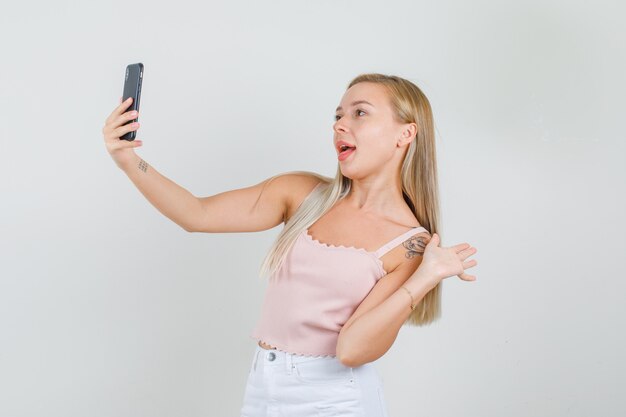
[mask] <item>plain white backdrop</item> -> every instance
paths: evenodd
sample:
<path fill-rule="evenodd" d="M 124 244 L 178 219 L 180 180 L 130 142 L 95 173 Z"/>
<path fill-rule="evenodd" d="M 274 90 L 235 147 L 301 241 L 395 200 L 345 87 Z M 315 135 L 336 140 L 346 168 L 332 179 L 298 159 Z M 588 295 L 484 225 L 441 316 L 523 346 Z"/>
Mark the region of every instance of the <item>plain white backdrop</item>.
<path fill-rule="evenodd" d="M 258 317 L 266 283 L 258 278 L 258 268 L 282 226 L 259 233 L 189 234 L 154 209 L 108 156 L 100 130 L 121 96 L 125 65 L 141 61 L 145 67 L 138 136 L 145 143 L 136 152 L 161 173 L 199 197 L 252 185 L 280 172 L 303 170 L 334 176 L 338 162 L 331 142 L 334 111 L 351 79 L 364 71 L 399 75 L 417 84 L 429 98 L 435 117 L 442 211 L 442 245 L 467 242 L 476 247 L 479 265 L 469 270 L 476 283 L 448 277 L 443 284 L 443 318 L 425 328 L 403 327 L 392 349 L 375 363 L 383 378 L 390 417 L 438 417 L 623 416 L 626 412 L 623 381 L 626 368 L 624 256 L 626 149 L 623 121 L 626 65 L 624 3 L 616 1 L 439 1 L 260 1 L 184 2 L 32 2 L 4 4 L 0 18 L 1 67 L 0 72 L 0 417 L 162 417 L 238 416 L 255 341 L 248 337 Z"/>

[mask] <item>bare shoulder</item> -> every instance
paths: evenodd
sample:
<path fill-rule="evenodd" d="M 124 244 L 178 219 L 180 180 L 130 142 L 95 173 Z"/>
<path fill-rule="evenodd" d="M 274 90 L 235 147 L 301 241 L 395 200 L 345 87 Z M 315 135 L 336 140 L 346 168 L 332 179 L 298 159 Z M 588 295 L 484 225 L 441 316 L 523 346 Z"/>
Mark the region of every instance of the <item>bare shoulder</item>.
<path fill-rule="evenodd" d="M 331 180 L 321 175 L 313 172 L 303 171 L 298 171 L 296 172 L 283 174 L 281 185 L 284 186 L 288 196 L 287 199 L 287 213 L 285 219 L 285 224 L 300 206 L 303 201 L 320 182 L 328 183 Z"/>
<path fill-rule="evenodd" d="M 418 256 L 422 256 L 424 252 L 426 246 L 430 240 L 431 236 L 429 232 L 424 230 L 417 233 L 402 242 L 402 246 L 405 259 L 412 259 Z"/>
<path fill-rule="evenodd" d="M 389 252 L 390 261 L 393 266 L 390 272 L 400 267 L 409 269 L 413 272 L 418 268 L 422 260 L 425 248 L 431 238 L 431 234 L 424 230 L 423 230 L 409 237 Z"/>

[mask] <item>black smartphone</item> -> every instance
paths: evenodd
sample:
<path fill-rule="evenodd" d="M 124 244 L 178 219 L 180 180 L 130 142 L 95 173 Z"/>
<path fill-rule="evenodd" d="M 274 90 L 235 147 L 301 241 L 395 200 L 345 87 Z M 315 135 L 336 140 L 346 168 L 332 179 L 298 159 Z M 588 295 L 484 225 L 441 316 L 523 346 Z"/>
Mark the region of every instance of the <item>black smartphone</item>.
<path fill-rule="evenodd" d="M 126 68 L 125 75 L 125 79 L 123 91 L 123 102 L 130 97 L 134 98 L 132 104 L 124 111 L 126 112 L 134 110 L 139 111 L 139 108 L 144 68 L 143 63 L 136 63 L 134 64 L 129 64 Z M 136 139 L 136 130 L 133 130 L 120 137 L 120 139 L 132 141 Z M 139 119 L 137 118 L 125 122 L 124 125 L 135 122 Z"/>

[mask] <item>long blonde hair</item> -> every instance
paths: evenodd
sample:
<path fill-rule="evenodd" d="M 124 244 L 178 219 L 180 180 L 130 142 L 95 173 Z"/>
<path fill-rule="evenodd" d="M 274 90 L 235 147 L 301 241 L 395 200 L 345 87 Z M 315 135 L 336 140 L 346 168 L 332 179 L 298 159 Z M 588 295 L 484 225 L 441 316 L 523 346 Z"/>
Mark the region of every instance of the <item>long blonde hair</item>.
<path fill-rule="evenodd" d="M 439 215 L 438 187 L 434 125 L 431 107 L 427 98 L 415 84 L 401 77 L 376 73 L 368 73 L 359 75 L 350 82 L 347 89 L 360 82 L 369 82 L 381 84 L 387 88 L 395 117 L 401 123 L 417 123 L 417 135 L 410 144 L 401 168 L 401 176 L 403 197 L 421 225 L 432 234 L 439 233 L 438 227 Z M 279 234 L 261 266 L 259 277 L 269 274 L 271 279 L 282 266 L 286 256 L 300 233 L 314 223 L 339 201 L 351 191 L 352 179 L 343 176 L 338 163 L 335 178 L 315 174 L 323 183 L 303 201 Z M 405 323 L 419 326 L 428 324 L 440 317 L 441 295 L 441 283 L 426 294 L 418 304 Z M 310 175 L 311 173 L 295 171 Z"/>

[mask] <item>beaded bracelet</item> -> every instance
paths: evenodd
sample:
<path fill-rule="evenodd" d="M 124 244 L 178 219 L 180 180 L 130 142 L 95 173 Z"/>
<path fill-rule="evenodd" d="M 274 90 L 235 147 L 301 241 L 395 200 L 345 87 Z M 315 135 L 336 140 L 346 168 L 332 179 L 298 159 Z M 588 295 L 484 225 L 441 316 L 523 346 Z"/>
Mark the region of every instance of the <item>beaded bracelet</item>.
<path fill-rule="evenodd" d="M 414 302 L 413 297 L 410 292 L 406 287 L 402 286 L 400 287 L 404 289 L 405 289 L 410 297 L 411 299 L 411 305 L 410 307 L 412 311 L 414 311 L 416 307 L 416 304 Z"/>

